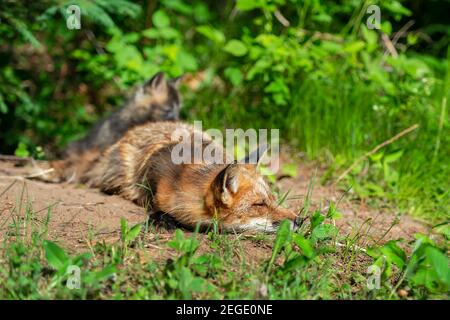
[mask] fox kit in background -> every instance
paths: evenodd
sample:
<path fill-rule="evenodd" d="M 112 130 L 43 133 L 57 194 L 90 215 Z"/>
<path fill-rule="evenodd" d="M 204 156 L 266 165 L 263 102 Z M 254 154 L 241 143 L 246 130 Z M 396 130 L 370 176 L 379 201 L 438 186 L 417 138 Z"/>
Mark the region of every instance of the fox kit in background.
<path fill-rule="evenodd" d="M 124 106 L 119 109 L 93 127 L 86 137 L 80 140 L 71 143 L 65 151 L 65 156 L 75 153 L 79 154 L 91 150 L 96 150 L 101 151 L 110 146 L 122 137 L 127 130 L 137 125 L 150 121 L 175 121 L 179 119 L 179 114 L 181 102 L 178 88 L 181 77 L 172 79 L 166 80 L 163 73 L 159 72 L 149 80 L 139 87 L 129 99 L 125 102 Z"/>
<path fill-rule="evenodd" d="M 162 72 L 159 72 L 149 80 L 139 87 L 127 101 L 124 106 L 116 111 L 93 127 L 86 137 L 70 144 L 63 154 L 63 160 L 52 161 L 50 164 L 54 171 L 49 173 L 42 174 L 40 179 L 51 182 L 59 182 L 76 180 L 79 173 L 91 167 L 93 162 L 97 161 L 101 153 L 107 148 L 112 145 L 124 135 L 126 131 L 135 126 L 150 121 L 175 121 L 179 119 L 179 113 L 181 105 L 181 101 L 178 89 L 181 77 L 167 80 Z M 44 172 L 41 168 L 37 168 L 37 172 Z"/>
<path fill-rule="evenodd" d="M 230 231 L 275 231 L 282 220 L 289 219 L 294 227 L 297 215 L 293 211 L 280 207 L 263 178 L 257 171 L 257 165 L 244 163 L 218 164 L 209 164 L 202 162 L 198 164 L 174 164 L 171 156 L 172 150 L 177 144 L 186 142 L 173 141 L 171 134 L 177 130 L 184 130 L 193 140 L 194 134 L 203 136 L 203 144 L 188 143 L 193 155 L 196 148 L 200 148 L 201 155 L 209 143 L 214 143 L 211 137 L 186 124 L 169 122 L 158 122 L 138 126 L 126 132 L 125 136 L 103 153 L 98 161 L 93 162 L 91 167 L 78 168 L 78 181 L 100 189 L 107 193 L 116 193 L 143 206 L 148 206 L 152 213 L 167 214 L 181 225 L 192 228 L 199 224 L 204 227 L 216 220 L 223 229 Z"/>

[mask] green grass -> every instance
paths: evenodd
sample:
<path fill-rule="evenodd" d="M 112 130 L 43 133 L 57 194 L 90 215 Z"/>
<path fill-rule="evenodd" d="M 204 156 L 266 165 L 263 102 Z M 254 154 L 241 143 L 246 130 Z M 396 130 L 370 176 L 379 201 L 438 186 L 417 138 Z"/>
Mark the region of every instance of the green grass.
<path fill-rule="evenodd" d="M 122 220 L 121 236 L 115 243 L 93 242 L 85 252 L 70 253 L 72 248 L 66 248 L 62 238 L 48 241 L 48 226 L 52 213 L 50 206 L 44 219 L 38 219 L 30 204 L 21 193 L 16 204 L 10 212 L 12 219 L 6 226 L 7 230 L 0 245 L 0 299 L 236 299 L 400 299 L 399 292 L 406 292 L 411 299 L 438 298 L 447 299 L 450 282 L 450 273 L 446 251 L 448 238 L 442 238 L 439 245 L 423 235 L 418 235 L 416 241 L 410 243 L 391 241 L 383 245 L 367 247 L 366 231 L 361 228 L 348 235 L 340 234 L 332 222 L 341 215 L 332 203 L 327 210 L 311 210 L 306 206 L 301 211 L 304 219 L 298 231 L 292 233 L 287 224 L 282 224 L 276 235 L 254 235 L 221 234 L 214 225 L 209 232 L 200 234 L 196 232 L 187 234 L 180 230 L 176 230 L 171 240 L 166 241 L 157 237 L 151 227 L 143 225 L 130 226 Z M 372 265 L 380 266 L 380 288 L 370 291 L 367 286 L 367 268 Z M 150 250 L 166 253 L 164 258 L 155 259 Z M 74 268 L 80 270 L 79 287 L 73 272 Z M 254 253 L 256 246 L 264 254 L 258 259 Z"/>

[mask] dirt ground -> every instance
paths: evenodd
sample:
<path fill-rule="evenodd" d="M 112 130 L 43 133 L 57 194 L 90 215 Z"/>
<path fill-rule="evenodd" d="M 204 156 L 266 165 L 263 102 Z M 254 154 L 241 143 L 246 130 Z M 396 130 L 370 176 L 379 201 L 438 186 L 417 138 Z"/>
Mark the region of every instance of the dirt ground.
<path fill-rule="evenodd" d="M 114 195 L 106 195 L 95 189 L 90 189 L 83 186 L 67 184 L 53 184 L 20 178 L 28 173 L 30 168 L 17 166 L 11 161 L 0 161 L 0 238 L 4 237 L 12 221 L 25 213 L 25 205 L 19 211 L 20 203 L 30 203 L 35 213 L 34 221 L 37 225 L 43 222 L 51 205 L 52 211 L 48 229 L 49 238 L 61 243 L 68 251 L 75 252 L 84 250 L 90 245 L 98 241 L 114 242 L 119 240 L 120 234 L 120 220 L 123 216 L 131 225 L 147 221 L 145 209 Z M 351 234 L 359 229 L 363 224 L 362 232 L 368 235 L 367 239 L 372 241 L 402 238 L 411 239 L 415 232 L 427 232 L 427 226 L 406 215 L 396 217 L 396 213 L 387 208 L 379 209 L 371 208 L 359 201 L 351 201 L 347 195 L 340 202 L 338 208 L 344 217 L 336 221 L 336 225 L 341 229 L 343 234 Z M 311 179 L 316 172 L 316 181 L 319 181 L 322 170 L 313 164 L 298 165 L 298 175 L 294 178 L 283 178 L 278 183 L 279 188 L 284 192 L 290 189 L 289 197 L 296 198 L 287 202 L 288 206 L 294 209 L 301 208 Z M 323 186 L 316 182 L 312 195 L 312 208 L 317 207 L 325 208 L 329 201 L 335 201 L 342 197 L 343 192 L 330 185 Z M 148 240 L 148 247 L 158 255 L 162 248 L 157 245 L 162 240 L 172 238 L 173 231 L 162 229 L 153 231 L 144 238 Z M 243 241 L 244 251 L 250 251 L 255 255 L 263 255 L 270 254 L 270 250 L 266 250 L 251 241 Z M 391 228 L 395 219 L 399 222 Z"/>

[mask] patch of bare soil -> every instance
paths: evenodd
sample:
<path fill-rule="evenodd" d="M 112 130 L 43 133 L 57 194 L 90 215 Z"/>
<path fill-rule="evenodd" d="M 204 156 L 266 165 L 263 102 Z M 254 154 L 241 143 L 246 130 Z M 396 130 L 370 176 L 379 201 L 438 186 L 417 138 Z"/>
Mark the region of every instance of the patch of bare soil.
<path fill-rule="evenodd" d="M 0 239 L 4 238 L 7 232 L 11 232 L 10 224 L 25 216 L 25 203 L 30 203 L 35 213 L 33 220 L 34 225 L 42 224 L 46 217 L 49 206 L 53 207 L 47 231 L 49 238 L 60 243 L 70 252 L 82 251 L 98 241 L 115 242 L 120 240 L 120 218 L 125 218 L 131 225 L 148 221 L 145 209 L 118 196 L 103 194 L 98 190 L 70 184 L 53 184 L 19 178 L 30 172 L 29 168 L 16 166 L 11 161 L 0 161 Z M 351 201 L 347 196 L 340 201 L 339 209 L 343 214 L 342 218 L 336 222 L 345 234 L 359 229 L 374 241 L 398 238 L 411 238 L 415 232 L 426 232 L 427 226 L 407 216 L 399 216 L 397 225 L 391 226 L 396 218 L 395 212 L 387 208 L 379 209 L 370 208 L 362 202 Z M 296 198 L 287 202 L 288 206 L 294 209 L 302 208 L 309 183 L 316 171 L 314 164 L 299 165 L 297 178 L 282 178 L 278 184 L 282 191 L 291 190 L 288 197 L 297 196 Z M 151 258 L 169 258 L 171 253 L 160 246 L 172 237 L 173 232 L 159 228 L 147 233 L 144 237 Z M 337 201 L 343 193 L 334 187 L 316 183 L 312 195 L 312 207 L 326 207 L 329 201 Z M 270 247 L 253 241 L 241 241 L 241 250 L 258 260 L 266 258 L 270 255 Z M 320 167 L 317 171 L 316 181 L 320 180 Z"/>

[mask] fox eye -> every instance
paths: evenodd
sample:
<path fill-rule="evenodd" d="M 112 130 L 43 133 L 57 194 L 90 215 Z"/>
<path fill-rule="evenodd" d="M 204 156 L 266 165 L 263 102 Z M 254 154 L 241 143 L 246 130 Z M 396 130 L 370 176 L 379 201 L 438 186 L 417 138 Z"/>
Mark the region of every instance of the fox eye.
<path fill-rule="evenodd" d="M 253 203 L 253 206 L 264 206 L 267 204 L 263 201 L 259 201 L 261 202 L 257 202 Z"/>

